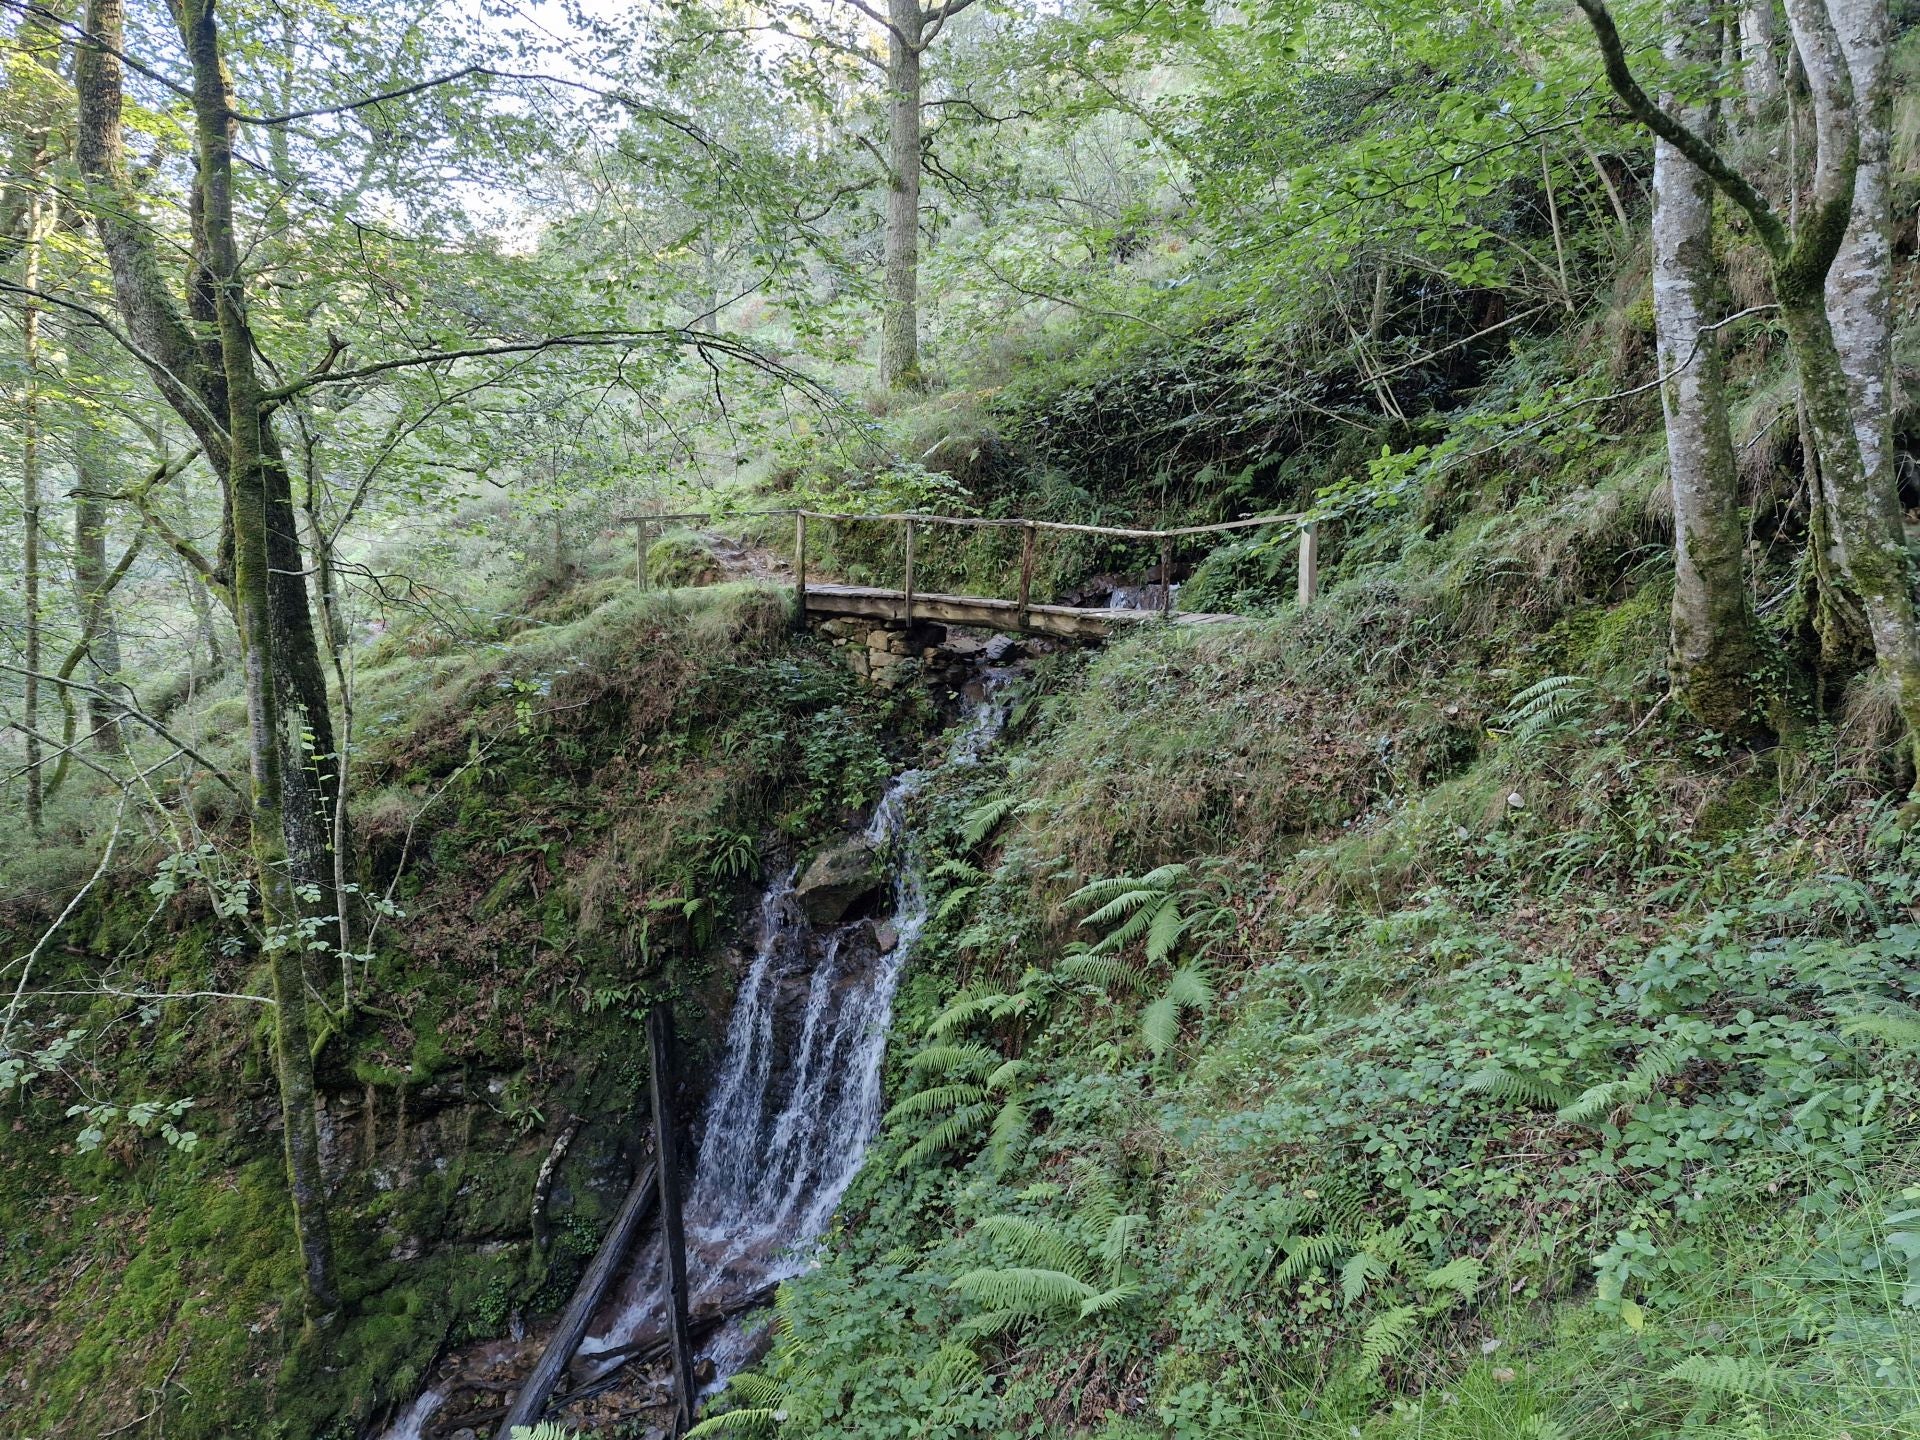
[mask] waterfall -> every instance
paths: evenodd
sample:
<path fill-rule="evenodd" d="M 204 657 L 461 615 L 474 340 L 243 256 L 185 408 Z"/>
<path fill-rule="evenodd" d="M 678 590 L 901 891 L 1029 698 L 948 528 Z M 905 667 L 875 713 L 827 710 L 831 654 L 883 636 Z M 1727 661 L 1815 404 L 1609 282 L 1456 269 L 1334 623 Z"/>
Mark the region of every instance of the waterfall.
<path fill-rule="evenodd" d="M 865 830 L 866 842 L 887 861 L 891 877 L 889 944 L 877 943 L 879 930 L 866 919 L 815 929 L 794 901 L 795 871 L 785 871 L 769 884 L 759 904 L 755 954 L 738 992 L 706 1110 L 694 1180 L 685 1204 L 690 1302 L 694 1306 L 757 1290 L 803 1271 L 875 1136 L 883 1109 L 882 1077 L 886 1037 L 898 984 L 928 918 L 922 858 L 907 829 L 907 807 L 927 776 L 917 768 L 894 777 Z M 655 1239 L 635 1261 L 610 1320 L 580 1347 L 583 1357 L 620 1349 L 663 1326 L 662 1259 Z M 972 705 L 946 756 L 948 765 L 973 764 L 1001 729 L 1007 713 L 990 682 L 985 697 Z M 714 1363 L 716 1388 L 751 1354 L 751 1339 L 738 1323 L 721 1328 L 702 1351 Z"/>
<path fill-rule="evenodd" d="M 809 923 L 794 897 L 796 870 L 784 870 L 767 885 L 757 909 L 754 955 L 739 987 L 704 1114 L 694 1178 L 684 1206 L 691 1306 L 745 1296 L 804 1271 L 877 1130 L 883 1109 L 882 1078 L 886 1038 L 897 986 L 928 918 L 922 858 L 907 827 L 907 806 L 927 777 L 916 768 L 894 777 L 865 829 L 865 840 L 885 860 L 890 876 L 890 912 L 882 928 L 865 918 L 819 928 Z M 603 1377 L 616 1369 L 638 1339 L 665 1334 L 664 1259 L 657 1233 L 645 1241 L 578 1355 Z M 974 764 L 997 736 L 1008 714 L 998 691 L 1011 671 L 985 668 L 944 762 L 949 766 Z M 700 1354 L 713 1365 L 712 1391 L 753 1358 L 756 1321 L 750 1316 L 726 1324 L 706 1340 Z M 448 1394 L 436 1386 L 420 1395 L 388 1429 L 381 1440 L 416 1440 Z M 594 1368 L 593 1357 L 619 1352 Z"/>

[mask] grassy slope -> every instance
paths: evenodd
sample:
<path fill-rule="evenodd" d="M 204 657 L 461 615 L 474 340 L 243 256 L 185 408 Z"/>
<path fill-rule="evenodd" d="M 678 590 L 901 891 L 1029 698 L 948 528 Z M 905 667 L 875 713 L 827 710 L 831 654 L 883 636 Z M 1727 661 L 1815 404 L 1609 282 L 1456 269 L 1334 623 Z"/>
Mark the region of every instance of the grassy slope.
<path fill-rule="evenodd" d="M 1920 1316 L 1906 1153 L 1920 1101 L 1916 847 L 1890 806 L 1870 727 L 1810 723 L 1788 748 L 1763 758 L 1730 753 L 1654 702 L 1666 625 L 1657 475 L 1646 441 L 1629 441 L 1526 476 L 1471 472 L 1409 512 L 1347 521 L 1327 603 L 1226 632 L 1147 634 L 1055 671 L 994 763 L 948 781 L 933 819 L 939 914 L 897 1016 L 890 1095 L 903 1103 L 851 1198 L 833 1254 L 782 1298 L 788 1337 L 757 1394 L 787 1416 L 782 1434 L 1001 1435 L 1887 1436 L 1920 1433 Z M 1181 914 L 1210 917 L 1154 956 L 1147 935 L 1089 961 L 1081 884 L 1174 862 Z M 1515 696 L 1553 675 L 1524 720 L 1506 721 Z"/>
<path fill-rule="evenodd" d="M 410 855 L 371 961 L 357 975 L 354 1017 L 330 1026 L 319 1056 L 337 1184 L 332 1203 L 350 1305 L 331 1331 L 305 1334 L 283 1303 L 297 1288 L 262 1023 L 256 1006 L 73 997 L 44 1027 L 89 1032 L 65 1068 L 8 1101 L 9 1144 L 0 1148 L 0 1293 L 5 1295 L 0 1431 L 23 1435 L 97 1435 L 129 1424 L 164 1398 L 170 1435 L 347 1435 L 374 1404 L 407 1394 L 442 1341 L 500 1333 L 511 1309 L 548 1310 L 560 1303 L 619 1191 L 645 1097 L 637 1012 L 656 994 L 673 999 L 689 1034 L 709 1038 L 728 997 L 713 955 L 762 833 L 836 827 L 891 767 L 878 747 L 882 711 L 835 668 L 788 638 L 785 598 L 745 586 L 666 596 L 608 580 L 574 589 L 477 647 L 421 625 L 386 639 L 359 663 L 361 789 L 355 822 L 374 888 L 384 887 Z M 39 979 L 130 989 L 255 991 L 254 960 L 193 891 L 162 902 L 145 893 L 153 855 L 137 856 L 70 927 Z M 199 1145 L 186 1154 L 119 1124 L 92 1153 L 77 1153 L 76 1094 L 128 1101 L 191 1096 Z M 528 1237 L 534 1176 L 556 1133 L 574 1116 L 587 1122 L 554 1189 L 551 1250 L 536 1256 Z M 217 733 L 228 707 L 218 701 L 182 721 Z"/>

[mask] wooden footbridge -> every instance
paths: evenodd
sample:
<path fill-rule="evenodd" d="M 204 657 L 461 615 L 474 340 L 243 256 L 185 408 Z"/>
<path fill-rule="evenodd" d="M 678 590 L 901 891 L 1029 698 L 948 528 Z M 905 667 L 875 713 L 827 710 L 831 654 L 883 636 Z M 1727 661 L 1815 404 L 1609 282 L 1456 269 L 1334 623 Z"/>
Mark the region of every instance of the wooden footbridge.
<path fill-rule="evenodd" d="M 1318 535 L 1315 522 L 1299 514 L 1257 516 L 1204 525 L 1151 530 L 1048 521 L 918 514 L 857 514 L 790 509 L 735 512 L 702 512 L 622 517 L 635 527 L 636 569 L 641 584 L 647 583 L 648 532 L 675 524 L 790 515 L 795 523 L 792 570 L 798 618 L 864 618 L 907 627 L 921 621 L 1077 639 L 1103 639 L 1122 628 L 1157 621 L 1186 625 L 1224 624 L 1240 618 L 1231 614 L 1178 611 L 1172 579 L 1175 544 L 1184 539 L 1280 525 L 1296 527 L 1299 547 L 1298 598 L 1304 607 L 1317 593 Z M 1037 543 L 1048 534 L 1082 535 L 1157 545 L 1157 605 L 1148 607 L 1085 607 L 1043 602 L 1033 596 Z M 964 595 L 916 589 L 916 551 L 921 533 L 938 528 L 1014 530 L 1021 535 L 1019 560 L 1005 596 Z M 899 531 L 903 573 L 900 588 L 855 585 L 809 579 L 809 525 L 886 525 Z"/>

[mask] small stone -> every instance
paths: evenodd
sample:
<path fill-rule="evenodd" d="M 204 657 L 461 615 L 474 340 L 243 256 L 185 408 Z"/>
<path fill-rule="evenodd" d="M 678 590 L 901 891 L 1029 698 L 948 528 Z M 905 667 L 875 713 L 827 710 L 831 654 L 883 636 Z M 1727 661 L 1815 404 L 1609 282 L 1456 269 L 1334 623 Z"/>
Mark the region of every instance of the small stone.
<path fill-rule="evenodd" d="M 1496 1367 L 1490 1372 L 1493 1379 L 1500 1383 L 1512 1383 L 1517 1377 L 1517 1373 L 1514 1369 L 1507 1367 Z"/>
<path fill-rule="evenodd" d="M 867 648 L 872 651 L 885 651 L 889 649 L 892 639 L 891 633 L 883 629 L 877 629 L 869 633 L 866 640 Z"/>
<path fill-rule="evenodd" d="M 1506 803 L 1509 808 L 1517 811 L 1525 808 L 1525 800 L 1519 791 L 1513 791 L 1506 797 Z"/>

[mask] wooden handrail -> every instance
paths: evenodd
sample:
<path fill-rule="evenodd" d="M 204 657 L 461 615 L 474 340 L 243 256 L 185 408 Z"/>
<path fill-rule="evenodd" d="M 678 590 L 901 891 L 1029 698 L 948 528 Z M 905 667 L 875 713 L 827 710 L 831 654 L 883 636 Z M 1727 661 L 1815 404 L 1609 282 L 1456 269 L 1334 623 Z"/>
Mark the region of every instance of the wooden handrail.
<path fill-rule="evenodd" d="M 818 511 L 796 506 L 774 509 L 722 512 L 686 512 L 618 517 L 617 522 L 636 526 L 636 577 L 643 588 L 647 582 L 644 536 L 646 526 L 684 521 L 704 521 L 792 516 L 795 520 L 796 624 L 804 621 L 807 586 L 806 522 L 811 519 L 839 523 L 901 524 L 905 526 L 905 612 L 909 624 L 913 615 L 915 531 L 922 525 L 988 529 L 1021 529 L 1023 533 L 1019 580 L 1021 615 L 1029 606 L 1033 568 L 1033 546 L 1037 530 L 1143 541 L 1158 541 L 1162 616 L 1172 616 L 1171 543 L 1176 538 L 1213 534 L 1291 523 L 1299 526 L 1300 558 L 1298 596 L 1303 607 L 1316 597 L 1318 585 L 1318 523 L 1304 513 L 1257 516 L 1209 524 L 1149 530 L 1019 518 L 968 517 L 912 512 L 871 514 Z"/>
<path fill-rule="evenodd" d="M 1058 532 L 1083 533 L 1117 538 L 1153 540 L 1226 532 L 1288 522 L 1305 523 L 1308 517 L 1302 513 L 1257 516 L 1210 524 L 1160 529 L 1142 529 L 1012 518 L 956 516 L 915 512 L 862 513 L 817 511 L 798 506 L 774 509 L 724 512 L 688 512 L 617 517 L 615 524 L 644 524 L 680 521 L 798 516 L 833 522 L 909 523 L 971 528 L 1031 528 Z"/>

